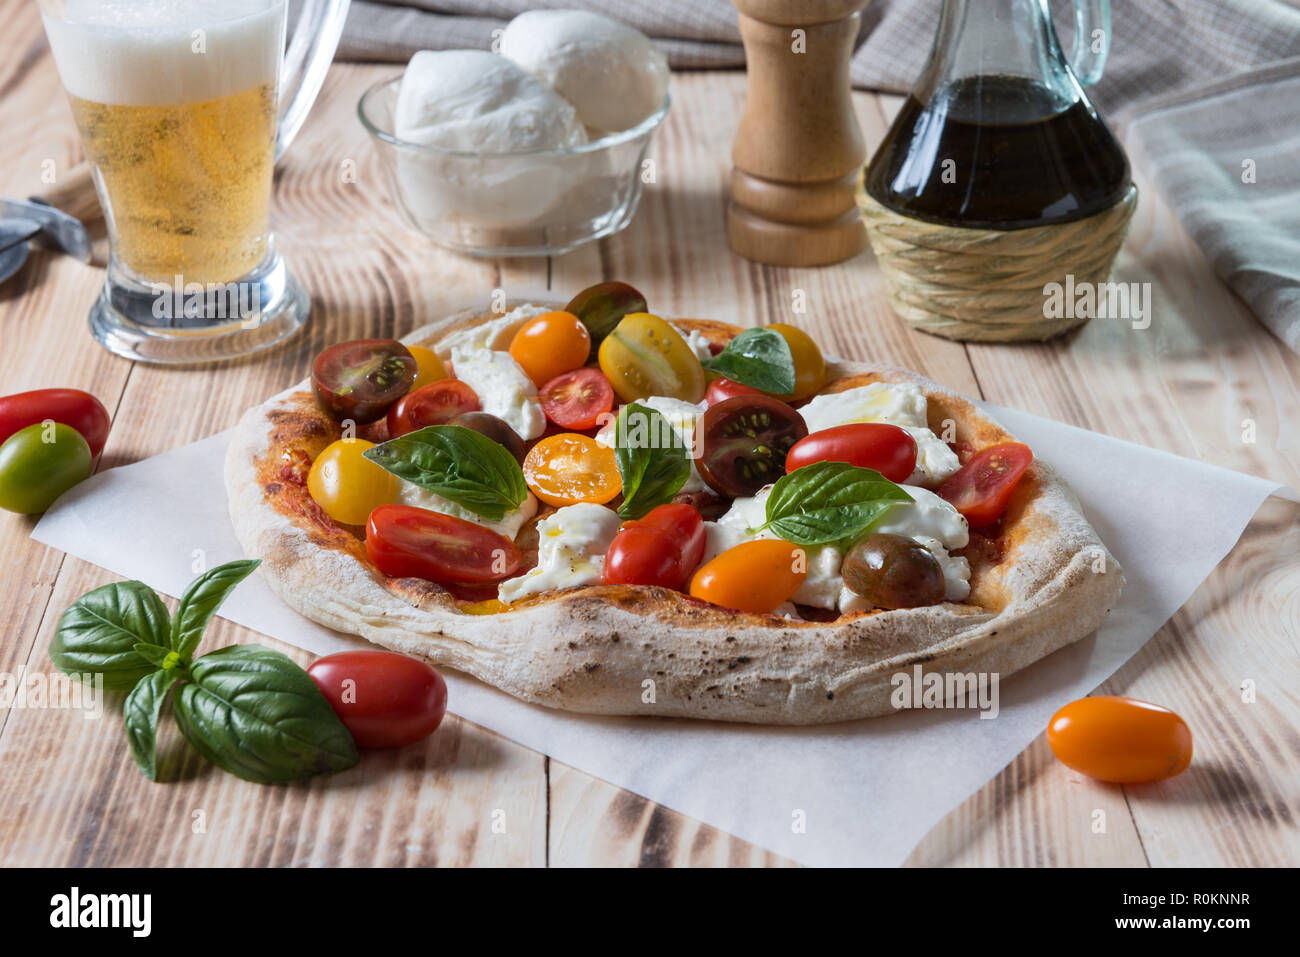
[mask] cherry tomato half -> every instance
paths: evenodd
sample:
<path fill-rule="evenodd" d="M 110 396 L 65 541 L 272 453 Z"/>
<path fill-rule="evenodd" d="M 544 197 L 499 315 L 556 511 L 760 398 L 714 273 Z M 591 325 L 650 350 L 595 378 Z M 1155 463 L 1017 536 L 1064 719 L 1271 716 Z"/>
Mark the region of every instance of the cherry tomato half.
<path fill-rule="evenodd" d="M 777 480 L 785 473 L 786 456 L 793 445 L 807 435 L 807 427 L 801 415 L 784 402 L 771 397 L 742 395 L 727 399 L 708 408 L 697 427 L 701 442 L 702 452 L 696 463 L 701 476 L 711 488 L 723 495 L 733 497 L 752 496 L 764 486 Z"/>
<path fill-rule="evenodd" d="M 49 420 L 70 426 L 82 435 L 90 450 L 92 458 L 99 456 L 105 445 L 110 425 L 109 415 L 101 402 L 94 396 L 81 390 L 62 388 L 49 388 L 19 393 L 0 398 L 0 443 L 27 426 Z"/>
<path fill-rule="evenodd" d="M 693 577 L 690 586 L 691 596 L 720 606 L 758 614 L 769 613 L 793 596 L 807 577 L 807 555 L 799 546 L 777 539 L 759 539 L 743 543 L 723 552 L 698 570 Z"/>
<path fill-rule="evenodd" d="M 539 392 L 539 399 L 544 413 L 549 421 L 562 428 L 580 431 L 591 429 L 600 424 L 601 417 L 612 410 L 614 399 L 613 389 L 604 374 L 593 368 L 583 368 L 561 374 L 547 382 Z"/>
<path fill-rule="evenodd" d="M 1135 699 L 1113 696 L 1098 696 L 1080 699 L 1065 705 L 1051 719 L 1047 732 L 1048 742 L 1054 754 L 1068 767 L 1099 780 L 1115 783 L 1139 783 L 1160 780 L 1179 774 L 1189 766 L 1193 755 L 1193 735 L 1184 720 L 1169 709 Z"/>
<path fill-rule="evenodd" d="M 446 712 L 447 688 L 440 674 L 425 662 L 405 655 L 379 650 L 359 650 L 338 653 L 317 659 L 307 669 L 308 674 L 351 735 L 358 748 L 373 749 L 400 747 L 425 739 L 438 728 Z"/>
<path fill-rule="evenodd" d="M 312 374 L 313 388 L 318 402 L 323 411 L 340 421 L 350 419 L 360 425 L 380 419 L 398 399 L 408 392 L 417 375 L 418 369 L 416 359 L 402 343 L 389 339 L 366 339 L 336 344 L 321 352 L 313 364 Z"/>
<path fill-rule="evenodd" d="M 480 410 L 479 397 L 469 385 L 457 379 L 442 379 L 405 394 L 388 412 L 387 422 L 390 439 L 428 426 L 447 424 L 459 415 Z"/>
<path fill-rule="evenodd" d="M 476 431 L 506 448 L 516 460 L 522 464 L 526 451 L 525 442 L 511 426 L 499 417 L 480 411 L 460 413 L 447 424 L 465 427 Z"/>
<path fill-rule="evenodd" d="M 680 333 L 662 318 L 646 313 L 633 313 L 624 317 L 602 342 L 598 352 L 599 366 L 620 398 L 626 403 L 652 396 L 670 397 L 693 403 L 699 402 L 705 391 L 705 377 L 703 367 Z"/>
<path fill-rule="evenodd" d="M 426 509 L 401 505 L 383 505 L 373 510 L 366 524 L 366 551 L 371 560 L 382 573 L 391 577 L 414 577 L 436 582 L 472 583 L 498 581 L 514 575 L 523 558 L 512 540 L 472 522 Z"/>
<path fill-rule="evenodd" d="M 603 505 L 618 495 L 622 487 L 614 450 L 597 444 L 593 438 L 582 434 L 565 432 L 545 437 L 536 443 L 526 456 L 523 467 L 526 483 L 538 498 L 550 505 L 558 507 L 586 502 Z"/>
<path fill-rule="evenodd" d="M 691 506 L 670 504 L 656 507 L 642 519 L 625 523 L 608 547 L 603 568 L 603 580 L 609 584 L 655 585 L 680 591 L 684 589 L 703 556 L 706 544 L 706 534 L 701 514 Z"/>
<path fill-rule="evenodd" d="M 1005 511 L 1017 484 L 1034 459 L 1031 450 L 1021 443 L 1007 442 L 986 448 L 977 453 L 956 473 L 941 485 L 937 493 L 951 504 L 976 528 L 989 525 L 998 520 Z"/>
<path fill-rule="evenodd" d="M 917 457 L 917 445 L 913 437 L 901 427 L 882 423 L 854 423 L 830 428 L 810 434 L 793 445 L 786 457 L 785 469 L 788 473 L 804 466 L 823 461 L 841 462 L 860 467 L 874 469 L 891 481 L 897 483 L 906 481 L 915 469 Z"/>
<path fill-rule="evenodd" d="M 314 461 L 308 474 L 307 487 L 312 499 L 335 521 L 349 525 L 362 525 L 375 507 L 396 501 L 400 492 L 400 478 L 363 456 L 364 451 L 373 447 L 373 443 L 360 439 L 334 441 L 321 452 Z"/>
<path fill-rule="evenodd" d="M 720 377 L 713 380 L 708 386 L 704 400 L 709 407 L 729 398 L 745 395 L 764 395 L 760 390 L 751 387 L 724 377 Z"/>
<path fill-rule="evenodd" d="M 586 363 L 591 349 L 591 337 L 586 327 L 578 317 L 568 312 L 554 311 L 529 319 L 515 334 L 509 347 L 509 353 L 539 388 L 561 374 L 580 368 Z"/>

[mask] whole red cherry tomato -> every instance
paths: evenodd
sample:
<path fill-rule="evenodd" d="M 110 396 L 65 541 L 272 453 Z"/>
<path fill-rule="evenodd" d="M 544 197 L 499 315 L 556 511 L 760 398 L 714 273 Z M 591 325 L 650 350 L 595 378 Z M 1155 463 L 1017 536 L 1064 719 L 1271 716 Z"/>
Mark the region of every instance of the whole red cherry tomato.
<path fill-rule="evenodd" d="M 689 583 L 691 575 L 702 559 L 706 543 L 706 534 L 701 514 L 688 504 L 670 504 L 656 507 L 641 520 L 624 523 L 607 550 L 603 573 L 606 584 L 654 585 L 681 591 Z"/>
<path fill-rule="evenodd" d="M 427 663 L 405 655 L 379 650 L 359 650 L 339 653 L 319 658 L 306 671 L 349 732 L 358 747 L 372 749 L 400 747 L 422 740 L 432 734 L 440 724 L 446 712 L 447 690 L 443 678 Z"/>
<path fill-rule="evenodd" d="M 860 467 L 874 469 L 892 482 L 905 482 L 915 469 L 917 457 L 917 445 L 913 437 L 901 427 L 882 423 L 857 423 L 839 426 L 812 433 L 795 443 L 788 452 L 785 466 L 787 473 L 804 466 L 823 461 L 841 462 Z"/>
<path fill-rule="evenodd" d="M 95 396 L 80 390 L 64 388 L 51 388 L 18 393 L 0 398 L 0 443 L 27 426 L 49 420 L 69 426 L 81 434 L 89 447 L 92 458 L 99 456 L 105 445 L 110 425 L 109 413 Z"/>
<path fill-rule="evenodd" d="M 1031 450 L 1021 443 L 1007 442 L 986 448 L 977 453 L 956 473 L 941 485 L 936 493 L 955 507 L 968 521 L 971 527 L 977 528 L 989 525 L 998 520 L 1004 513 L 1017 484 L 1034 459 Z"/>

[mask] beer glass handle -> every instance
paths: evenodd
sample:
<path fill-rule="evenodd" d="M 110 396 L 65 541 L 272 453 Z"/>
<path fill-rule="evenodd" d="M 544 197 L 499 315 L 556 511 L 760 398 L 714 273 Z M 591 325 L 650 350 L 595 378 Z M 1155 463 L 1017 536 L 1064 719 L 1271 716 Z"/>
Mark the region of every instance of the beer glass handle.
<path fill-rule="evenodd" d="M 1094 84 L 1101 78 L 1108 54 L 1111 35 L 1110 0 L 1074 0 L 1075 16 L 1075 31 L 1070 61 L 1070 66 L 1080 83 L 1085 86 Z"/>
<path fill-rule="evenodd" d="M 279 100 L 282 106 L 276 137 L 275 158 L 279 160 L 300 128 L 321 87 L 337 46 L 349 6 L 349 0 L 304 0 L 295 28 L 283 60 L 279 88 Z"/>

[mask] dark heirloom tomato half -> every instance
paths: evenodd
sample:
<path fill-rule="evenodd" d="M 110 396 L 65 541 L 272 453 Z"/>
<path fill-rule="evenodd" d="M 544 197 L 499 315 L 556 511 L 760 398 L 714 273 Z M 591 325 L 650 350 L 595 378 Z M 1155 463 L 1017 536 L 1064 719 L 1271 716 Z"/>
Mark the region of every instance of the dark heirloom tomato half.
<path fill-rule="evenodd" d="M 642 519 L 625 523 L 607 549 L 602 578 L 608 584 L 654 585 L 681 591 L 685 589 L 695 569 L 702 560 L 706 544 L 706 533 L 700 512 L 688 505 L 670 504 L 656 507 Z"/>
<path fill-rule="evenodd" d="M 428 426 L 448 424 L 459 415 L 470 412 L 477 412 L 480 408 L 479 398 L 472 388 L 464 382 L 454 379 L 442 379 L 417 389 L 402 397 L 388 412 L 387 424 L 390 438 L 394 438 Z"/>
<path fill-rule="evenodd" d="M 935 604 L 943 600 L 945 592 L 944 576 L 938 561 L 930 551 L 909 537 L 888 533 L 875 533 L 855 544 L 844 558 L 841 571 L 845 584 L 876 607 L 886 609 L 909 608 Z"/>
<path fill-rule="evenodd" d="M 985 527 L 997 521 L 1005 511 L 1017 484 L 1034 459 L 1029 447 L 1020 443 L 1008 442 L 986 448 L 977 453 L 956 473 L 941 485 L 937 493 L 955 507 L 968 521 L 973 528 Z"/>
<path fill-rule="evenodd" d="M 565 429 L 583 431 L 595 428 L 601 424 L 600 417 L 612 411 L 615 395 L 610 382 L 599 369 L 582 368 L 559 375 L 546 383 L 538 393 L 542 410 L 550 422 Z"/>
<path fill-rule="evenodd" d="M 496 581 L 512 576 L 519 568 L 523 557 L 512 541 L 491 530 L 465 520 L 425 509 L 401 505 L 383 505 L 372 510 L 367 522 L 365 543 L 368 557 L 382 573 L 391 577 L 414 577 L 436 582 L 470 583 Z"/>
<path fill-rule="evenodd" d="M 696 466 L 706 483 L 722 495 L 733 497 L 752 496 L 764 486 L 778 480 L 785 472 L 785 460 L 790 448 L 807 434 L 807 427 L 801 415 L 785 403 L 771 397 L 742 395 L 724 400 L 708 408 L 703 415 L 697 428 L 702 438 L 702 452 Z"/>
<path fill-rule="evenodd" d="M 427 663 L 405 655 L 379 650 L 359 650 L 338 653 L 317 659 L 306 671 L 349 732 L 358 747 L 370 749 L 399 747 L 425 739 L 439 726 L 446 712 L 447 690 L 443 678 Z"/>
<path fill-rule="evenodd" d="M 110 425 L 109 416 L 104 406 L 95 396 L 80 390 L 65 388 L 48 388 L 0 397 L 0 443 L 27 426 L 49 420 L 69 426 L 79 432 L 85 440 L 93 457 L 98 457 L 105 445 Z"/>
<path fill-rule="evenodd" d="M 906 481 L 915 469 L 917 457 L 917 446 L 913 437 L 901 427 L 882 423 L 858 423 L 839 426 L 812 433 L 799 441 L 790 450 L 786 459 L 786 472 L 818 462 L 826 461 L 841 462 L 864 468 L 874 469 L 895 484 Z"/>
<path fill-rule="evenodd" d="M 312 377 L 314 392 L 322 409 L 338 421 L 350 419 L 360 425 L 372 422 L 384 416 L 393 404 L 409 390 L 418 372 L 416 359 L 404 345 L 392 339 L 369 339 L 340 343 L 323 350 L 313 363 Z"/>
<path fill-rule="evenodd" d="M 566 306 L 564 311 L 577 316 L 588 330 L 591 340 L 591 348 L 588 361 L 594 358 L 601 342 L 627 314 L 646 312 L 648 307 L 645 297 L 631 285 L 616 281 L 610 281 L 594 285 L 578 293 Z"/>
<path fill-rule="evenodd" d="M 514 429 L 499 417 L 480 411 L 460 413 L 446 424 L 468 428 L 481 434 L 506 448 L 516 460 L 522 464 L 526 453 L 525 442 Z"/>

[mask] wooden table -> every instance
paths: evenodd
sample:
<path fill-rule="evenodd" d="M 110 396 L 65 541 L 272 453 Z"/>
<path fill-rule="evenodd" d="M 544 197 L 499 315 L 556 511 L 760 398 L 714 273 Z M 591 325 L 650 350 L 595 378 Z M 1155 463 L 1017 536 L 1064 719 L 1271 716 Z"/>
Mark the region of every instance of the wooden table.
<path fill-rule="evenodd" d="M 892 314 L 871 253 L 830 269 L 765 269 L 730 255 L 724 240 L 724 193 L 744 77 L 734 72 L 683 74 L 673 80 L 674 107 L 652 148 L 657 174 L 631 227 L 618 236 L 556 260 L 478 261 L 445 253 L 397 223 L 378 163 L 353 112 L 362 88 L 395 68 L 338 64 L 277 176 L 275 224 L 284 252 L 312 295 L 313 317 L 306 335 L 270 356 L 195 371 L 130 364 L 98 348 L 86 330 L 86 313 L 102 280 L 102 271 L 40 251 L 0 292 L 0 388 L 7 392 L 57 385 L 87 389 L 104 400 L 115 420 L 100 469 L 130 463 L 228 428 L 246 407 L 303 377 L 314 354 L 327 343 L 363 336 L 397 336 L 499 286 L 549 286 L 564 295 L 606 277 L 630 280 L 666 315 L 800 323 L 833 352 L 908 366 L 964 393 L 1184 455 L 1300 485 L 1300 360 L 1272 338 L 1218 280 L 1148 183 L 1116 278 L 1155 282 L 1155 321 L 1145 332 L 1105 319 L 1048 346 L 966 346 L 908 331 Z M 447 865 L 786 864 L 782 859 L 453 717 L 423 746 L 370 755 L 345 778 L 278 787 L 250 785 L 204 765 L 167 731 L 161 747 L 177 751 L 174 783 L 150 784 L 131 763 L 117 715 L 90 722 L 68 712 L 13 709 L 0 716 L 0 863 L 75 865 Z M 1162 702 L 1184 715 L 1198 735 L 1196 761 L 1185 775 L 1156 787 L 1101 786 L 1057 764 L 1042 737 L 932 830 L 909 859 L 917 865 L 1277 865 L 1300 860 L 1300 699 L 1295 690 L 1300 633 L 1300 529 L 1295 506 L 1271 500 L 1231 554 L 1147 646 L 1101 690 Z M 79 142 L 32 3 L 2 0 L 0 54 L 0 195 L 38 192 L 45 160 L 63 171 L 81 158 Z M 63 608 L 114 575 L 29 540 L 32 518 L 0 517 L 6 584 L 0 599 L 0 672 L 50 671 L 47 646 Z M 900 98 L 855 94 L 858 117 L 871 147 L 880 141 Z M 221 621 L 207 642 L 264 640 L 305 664 L 311 656 Z M 1238 688 L 1248 678 L 1258 685 L 1258 701 L 1243 704 Z M 493 833 L 495 811 L 505 811 L 506 833 Z M 798 291 L 806 297 L 806 315 L 791 309 Z M 1094 832 L 1097 809 L 1105 812 L 1105 833 Z M 1133 494 L 1117 474 L 1114 494 Z"/>

